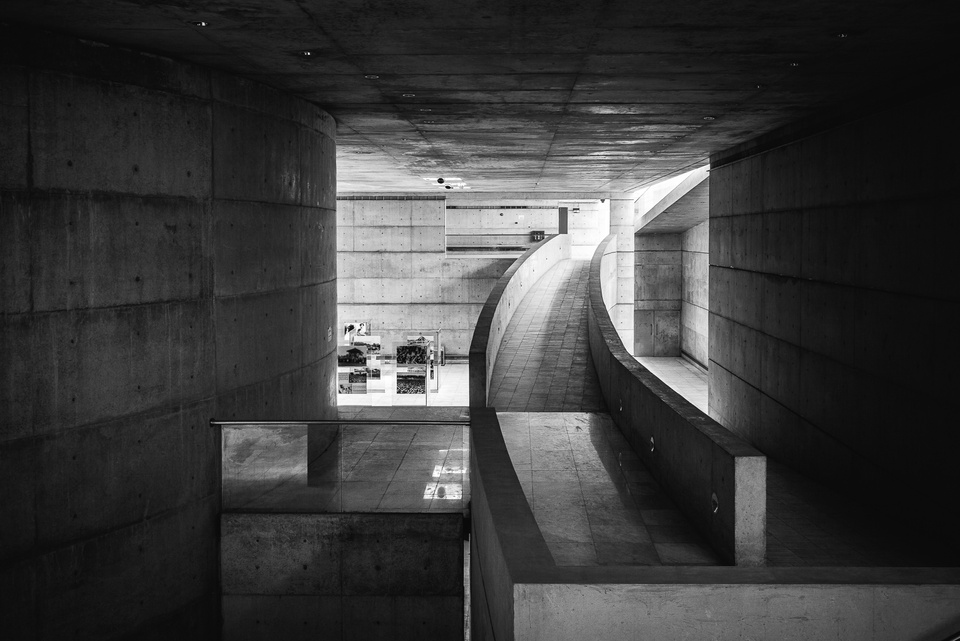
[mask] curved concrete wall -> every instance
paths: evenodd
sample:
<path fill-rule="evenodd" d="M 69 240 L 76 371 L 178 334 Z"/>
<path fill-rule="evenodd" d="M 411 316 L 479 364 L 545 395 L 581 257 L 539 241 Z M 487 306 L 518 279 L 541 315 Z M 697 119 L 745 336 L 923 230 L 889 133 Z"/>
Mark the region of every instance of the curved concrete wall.
<path fill-rule="evenodd" d="M 0 580 L 4 626 L 18 638 L 73 635 L 102 639 L 160 629 L 178 638 L 216 636 L 217 619 L 218 432 L 208 426 L 209 419 L 330 417 L 335 410 L 335 342 L 326 334 L 336 318 L 334 121 L 319 109 L 256 84 L 158 57 L 92 43 L 4 30 L 5 65 L 0 68 L 0 125 L 4 146 L 0 168 L 0 259 L 2 263 L 2 378 L 0 382 Z"/>
<path fill-rule="evenodd" d="M 560 261 L 570 257 L 570 237 L 566 234 L 554 236 L 538 243 L 517 259 L 498 281 L 488 297 L 478 319 L 471 343 L 469 359 L 470 385 L 470 407 L 486 407 L 490 382 L 503 335 L 520 301 L 543 274 Z"/>
<path fill-rule="evenodd" d="M 616 238 L 610 235 L 598 247 L 590 267 L 590 312 L 588 322 L 591 353 L 600 381 L 601 389 L 616 423 L 660 483 L 721 555 L 736 565 L 759 565 L 764 562 L 766 545 L 766 459 L 761 453 L 706 416 L 636 361 L 625 349 L 608 314 L 610 293 L 616 291 Z M 717 499 L 715 511 L 713 497 Z"/>

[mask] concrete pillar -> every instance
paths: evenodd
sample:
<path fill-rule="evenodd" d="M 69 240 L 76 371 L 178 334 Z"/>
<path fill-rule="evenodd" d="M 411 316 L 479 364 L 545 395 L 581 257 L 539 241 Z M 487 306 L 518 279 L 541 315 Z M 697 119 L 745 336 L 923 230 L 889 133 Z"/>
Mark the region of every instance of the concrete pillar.
<path fill-rule="evenodd" d="M 617 234 L 617 298 L 615 306 L 610 310 L 611 318 L 614 323 L 626 349 L 633 354 L 634 342 L 634 202 L 632 198 L 611 198 L 610 203 L 610 234 Z"/>
<path fill-rule="evenodd" d="M 256 84 L 155 56 L 17 29 L 0 32 L 10 51 L 30 51 L 32 56 L 0 64 L 0 137 L 4 142 L 0 159 L 0 324 L 0 568 L 4 628 L 16 638 L 63 636 L 115 639 L 162 620 L 168 636 L 209 639 L 217 635 L 217 542 L 219 433 L 208 426 L 210 418 L 294 418 L 335 413 L 335 337 L 331 331 L 336 314 L 334 121 L 318 108 Z"/>
<path fill-rule="evenodd" d="M 682 287 L 681 234 L 676 233 L 638 234 L 635 238 L 635 356 L 680 356 L 680 332 Z"/>

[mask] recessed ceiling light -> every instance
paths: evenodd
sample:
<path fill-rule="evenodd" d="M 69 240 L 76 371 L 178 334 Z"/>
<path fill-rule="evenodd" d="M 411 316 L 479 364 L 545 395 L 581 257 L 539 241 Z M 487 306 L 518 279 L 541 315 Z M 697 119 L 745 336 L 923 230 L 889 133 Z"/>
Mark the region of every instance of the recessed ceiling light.
<path fill-rule="evenodd" d="M 199 20 L 197 21 L 192 21 L 191 24 L 197 27 L 206 27 L 210 25 L 207 21 Z"/>
<path fill-rule="evenodd" d="M 379 75 L 372 74 L 368 74 L 364 76 L 367 79 L 373 79 L 371 80 L 379 79 Z"/>
<path fill-rule="evenodd" d="M 401 95 L 403 96 L 402 97 L 408 98 L 415 97 L 416 94 L 412 93 L 405 93 Z"/>

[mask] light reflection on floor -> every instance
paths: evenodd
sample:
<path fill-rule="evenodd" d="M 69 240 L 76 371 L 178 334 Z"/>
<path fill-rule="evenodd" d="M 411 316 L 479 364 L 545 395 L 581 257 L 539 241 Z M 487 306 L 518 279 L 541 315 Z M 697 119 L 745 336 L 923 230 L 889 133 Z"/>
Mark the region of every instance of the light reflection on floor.
<path fill-rule="evenodd" d="M 469 428 L 462 426 L 402 425 L 343 425 L 339 427 L 294 425 L 279 427 L 256 426 L 223 428 L 223 507 L 224 511 L 329 512 L 461 512 L 469 499 Z M 323 440 L 331 442 L 322 455 L 307 465 L 308 429 L 329 431 Z M 445 418 L 456 418 L 467 415 L 459 408 L 441 408 L 431 412 Z"/>

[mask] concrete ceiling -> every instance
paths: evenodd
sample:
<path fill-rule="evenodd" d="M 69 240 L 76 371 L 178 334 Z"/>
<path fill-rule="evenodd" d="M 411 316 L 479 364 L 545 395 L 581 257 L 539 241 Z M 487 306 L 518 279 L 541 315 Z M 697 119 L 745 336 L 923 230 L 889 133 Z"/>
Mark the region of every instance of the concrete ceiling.
<path fill-rule="evenodd" d="M 784 125 L 850 101 L 904 99 L 903 80 L 922 90 L 944 80 L 956 54 L 951 47 L 960 12 L 948 1 L 894 0 L 766 0 L 576 0 L 236 0 L 3 0 L 0 19 L 163 54 L 254 78 L 320 104 L 338 121 L 338 181 L 341 192 L 438 191 L 435 177 L 459 177 L 474 190 L 625 192 L 706 162 L 710 155 Z"/>

